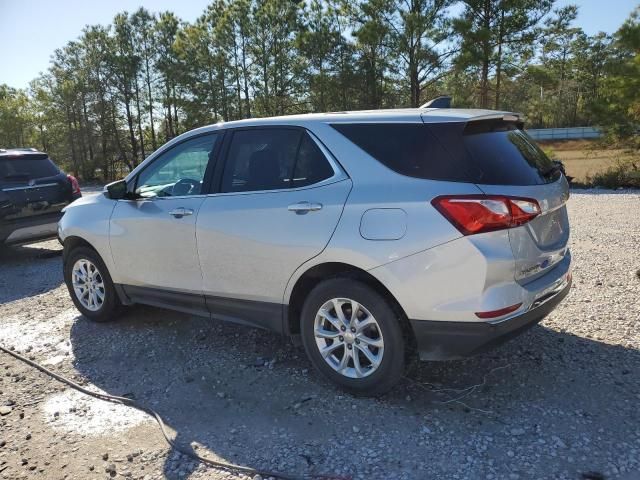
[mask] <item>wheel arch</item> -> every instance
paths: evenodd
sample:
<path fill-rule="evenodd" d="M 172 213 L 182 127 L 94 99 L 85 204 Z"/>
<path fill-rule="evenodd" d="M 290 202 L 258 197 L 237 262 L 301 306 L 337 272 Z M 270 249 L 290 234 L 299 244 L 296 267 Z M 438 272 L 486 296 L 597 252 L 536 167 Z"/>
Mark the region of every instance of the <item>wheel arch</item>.
<path fill-rule="evenodd" d="M 285 333 L 293 337 L 300 336 L 300 316 L 304 302 L 311 290 L 321 282 L 330 278 L 345 277 L 360 281 L 368 285 L 388 300 L 392 307 L 397 313 L 403 329 L 408 336 L 411 344 L 416 341 L 404 310 L 393 294 L 372 274 L 358 267 L 343 262 L 327 262 L 315 265 L 306 270 L 296 281 L 291 291 L 288 304 L 286 308 L 285 323 L 284 327 Z"/>
<path fill-rule="evenodd" d="M 105 260 L 104 256 L 87 240 L 77 235 L 69 235 L 63 242 L 63 265 L 65 264 L 69 254 L 75 249 L 79 247 L 85 247 L 94 251 L 105 265 L 110 277 L 112 278 L 112 273 L 109 268 L 109 266 Z M 123 288 L 120 284 L 114 282 L 113 286 L 122 305 L 130 305 L 133 303 L 126 294 Z"/>
<path fill-rule="evenodd" d="M 65 238 L 63 242 L 63 261 L 67 261 L 66 260 L 68 256 L 71 251 L 81 246 L 89 248 L 96 252 L 102 259 L 102 256 L 94 246 L 89 242 L 85 239 L 78 236 L 72 235 Z"/>

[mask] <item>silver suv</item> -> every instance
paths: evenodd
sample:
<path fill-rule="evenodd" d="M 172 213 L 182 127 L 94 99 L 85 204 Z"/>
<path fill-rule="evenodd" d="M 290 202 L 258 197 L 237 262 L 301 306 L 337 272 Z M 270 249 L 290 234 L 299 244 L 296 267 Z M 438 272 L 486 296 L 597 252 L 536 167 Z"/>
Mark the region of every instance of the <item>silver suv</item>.
<path fill-rule="evenodd" d="M 123 306 L 142 303 L 274 330 L 302 343 L 315 368 L 355 394 L 379 394 L 389 390 L 401 377 L 408 362 L 417 354 L 423 361 L 465 357 L 495 345 L 539 322 L 568 294 L 571 283 L 567 203 L 569 189 L 565 178 L 525 132 L 518 115 L 492 111 L 445 109 L 407 109 L 401 110 L 320 114 L 246 120 L 198 128 L 168 142 L 121 181 L 109 184 L 102 195 L 83 198 L 69 206 L 59 224 L 59 236 L 64 245 L 64 277 L 75 306 L 90 320 L 113 320 Z"/>

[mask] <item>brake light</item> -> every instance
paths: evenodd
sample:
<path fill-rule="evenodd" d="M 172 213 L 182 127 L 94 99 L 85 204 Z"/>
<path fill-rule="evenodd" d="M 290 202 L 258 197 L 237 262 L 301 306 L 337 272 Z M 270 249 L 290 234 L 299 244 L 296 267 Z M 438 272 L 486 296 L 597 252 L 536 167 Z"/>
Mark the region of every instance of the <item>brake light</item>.
<path fill-rule="evenodd" d="M 81 191 L 78 180 L 75 177 L 71 175 L 67 175 L 72 187 L 72 194 L 79 194 L 82 192 Z"/>
<path fill-rule="evenodd" d="M 432 200 L 431 204 L 462 233 L 468 235 L 511 228 L 527 223 L 540 214 L 541 210 L 538 202 L 534 199 L 488 195 L 461 195 L 459 196 L 441 196 Z"/>

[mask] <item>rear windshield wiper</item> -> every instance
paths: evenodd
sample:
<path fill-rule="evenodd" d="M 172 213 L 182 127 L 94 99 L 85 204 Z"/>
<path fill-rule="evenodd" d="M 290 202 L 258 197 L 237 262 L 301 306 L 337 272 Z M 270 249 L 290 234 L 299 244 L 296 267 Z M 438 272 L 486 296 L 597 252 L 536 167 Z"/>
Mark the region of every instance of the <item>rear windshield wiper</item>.
<path fill-rule="evenodd" d="M 566 175 L 565 173 L 565 169 L 563 163 L 559 161 L 552 161 L 552 165 L 546 169 L 541 171 L 541 175 L 544 177 L 548 177 L 558 172 L 563 173 L 561 174 Z"/>

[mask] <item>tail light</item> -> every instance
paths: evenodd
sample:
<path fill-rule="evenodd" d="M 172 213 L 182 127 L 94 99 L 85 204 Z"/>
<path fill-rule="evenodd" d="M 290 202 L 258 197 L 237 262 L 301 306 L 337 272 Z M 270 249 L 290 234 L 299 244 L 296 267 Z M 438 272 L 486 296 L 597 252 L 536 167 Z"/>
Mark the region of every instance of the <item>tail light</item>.
<path fill-rule="evenodd" d="M 540 214 L 541 210 L 538 202 L 534 199 L 504 196 L 484 195 L 461 195 L 459 196 L 441 196 L 432 200 L 432 205 L 456 227 L 463 235 L 468 235 L 511 228 L 527 223 Z"/>
<path fill-rule="evenodd" d="M 72 194 L 76 195 L 81 193 L 81 191 L 78 180 L 73 176 L 71 175 L 67 175 L 72 187 Z"/>

